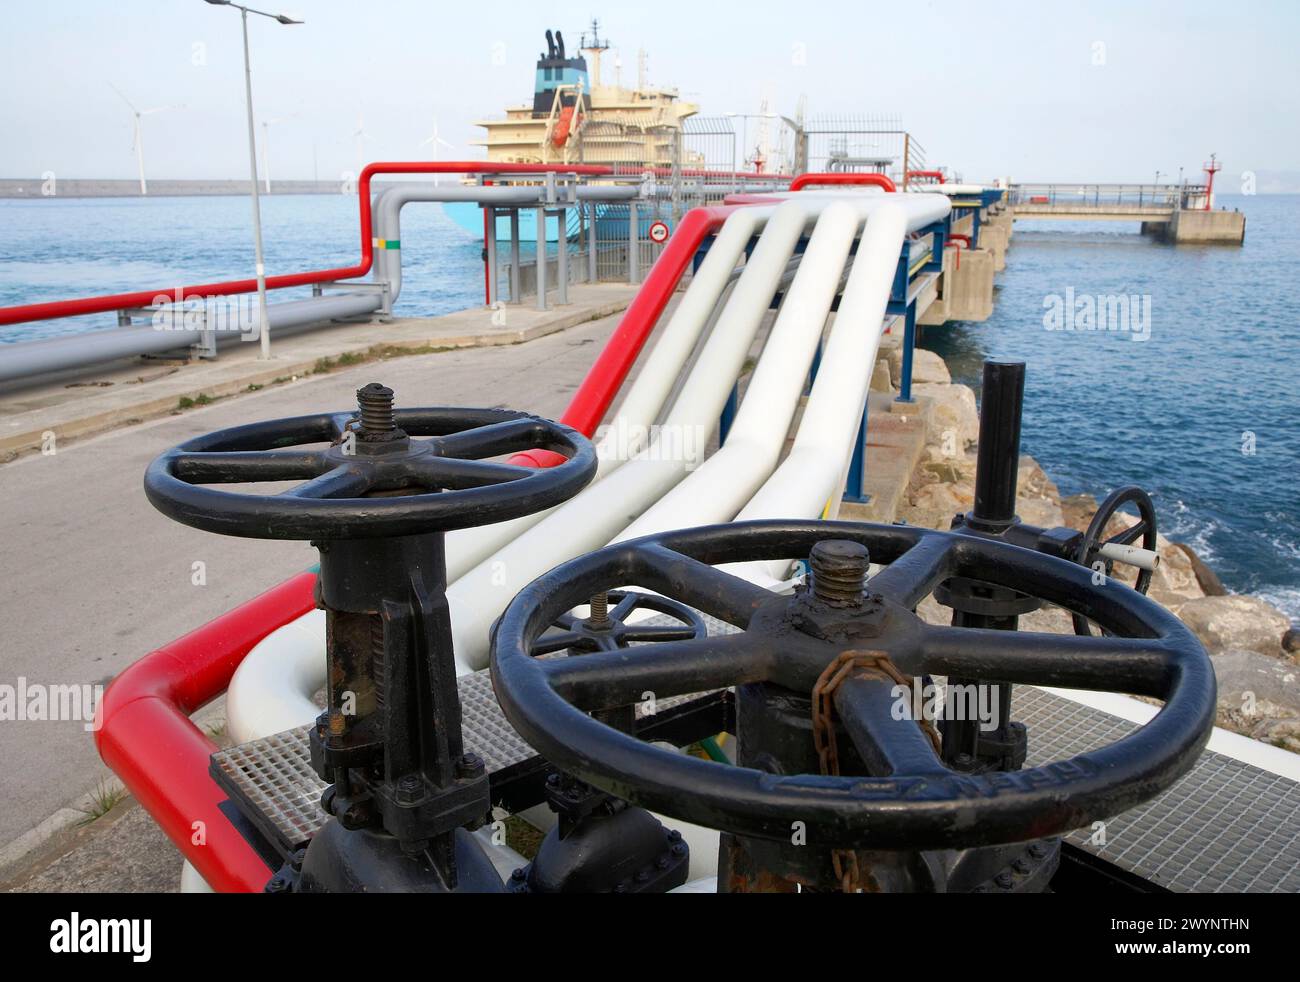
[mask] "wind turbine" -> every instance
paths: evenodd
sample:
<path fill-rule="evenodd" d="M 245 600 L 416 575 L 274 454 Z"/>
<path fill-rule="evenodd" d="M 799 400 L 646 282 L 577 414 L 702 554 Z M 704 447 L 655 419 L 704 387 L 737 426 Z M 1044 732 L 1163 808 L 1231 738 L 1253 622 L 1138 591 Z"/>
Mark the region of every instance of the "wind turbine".
<path fill-rule="evenodd" d="M 271 194 L 271 180 L 269 162 L 269 127 L 292 118 L 298 114 L 294 113 L 287 116 L 268 119 L 264 119 L 261 124 L 263 129 L 262 160 L 265 193 Z"/>
<path fill-rule="evenodd" d="M 432 144 L 431 156 L 431 160 L 435 162 L 439 159 L 439 145 L 451 149 L 455 149 L 454 145 L 440 137 L 438 121 L 435 116 L 432 134 L 419 145 L 422 147 Z M 436 177 L 434 182 L 437 183 Z"/>
<path fill-rule="evenodd" d="M 110 86 L 129 108 L 133 115 L 134 132 L 133 139 L 133 147 L 137 156 L 140 191 L 141 196 L 147 195 L 147 186 L 145 172 L 142 127 L 142 117 L 173 109 L 184 109 L 184 105 L 177 105 L 157 107 L 141 111 L 137 109 L 113 83 L 109 82 Z"/>

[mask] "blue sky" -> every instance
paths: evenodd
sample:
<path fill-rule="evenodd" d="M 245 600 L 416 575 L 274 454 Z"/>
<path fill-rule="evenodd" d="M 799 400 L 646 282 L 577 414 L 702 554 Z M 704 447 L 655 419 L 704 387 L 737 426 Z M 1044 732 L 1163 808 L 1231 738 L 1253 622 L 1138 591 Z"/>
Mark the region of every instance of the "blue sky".
<path fill-rule="evenodd" d="M 1220 154 L 1227 175 L 1300 171 L 1300 3 L 1294 2 L 948 2 L 805 4 L 750 2 L 746 4 L 545 2 L 439 3 L 404 0 L 269 0 L 266 9 L 300 14 L 308 23 L 288 28 L 258 17 L 251 22 L 255 99 L 260 117 L 287 117 L 270 129 L 272 177 L 332 179 L 355 166 L 358 119 L 364 124 L 366 159 L 420 159 L 435 119 L 454 156 L 475 156 L 473 120 L 530 98 L 533 66 L 547 27 L 561 27 L 572 47 L 594 11 L 622 60 L 625 81 L 635 77 L 637 48 L 647 49 L 650 83 L 676 86 L 707 113 L 756 112 L 764 95 L 775 111 L 790 114 L 803 94 L 810 113 L 896 113 L 925 146 L 931 163 L 943 163 L 976 180 L 1007 174 L 1019 180 L 1150 180 L 1156 173 L 1195 172 L 1212 151 Z M 66 0 L 6 9 L 0 51 L 0 177 L 28 177 L 49 170 L 62 177 L 129 177 L 134 175 L 130 113 L 108 83 L 113 82 L 140 108 L 185 105 L 144 119 L 147 167 L 152 178 L 240 178 L 247 170 L 238 12 L 193 0 Z"/>

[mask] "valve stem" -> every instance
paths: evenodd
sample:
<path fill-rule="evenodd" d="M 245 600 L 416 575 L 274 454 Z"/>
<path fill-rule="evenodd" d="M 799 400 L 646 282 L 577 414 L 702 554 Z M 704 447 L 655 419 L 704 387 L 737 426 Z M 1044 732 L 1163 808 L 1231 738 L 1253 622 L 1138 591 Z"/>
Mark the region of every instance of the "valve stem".
<path fill-rule="evenodd" d="M 810 566 L 812 573 L 812 586 L 814 599 L 833 607 L 851 607 L 861 604 L 865 591 L 865 579 L 869 564 L 869 554 L 865 546 L 854 541 L 841 539 L 827 539 L 816 543 L 810 552 Z"/>
<path fill-rule="evenodd" d="M 593 596 L 590 603 L 590 614 L 588 620 L 593 627 L 603 627 L 609 624 L 608 607 L 608 593 L 603 591 Z"/>
<path fill-rule="evenodd" d="M 360 412 L 361 436 L 372 439 L 384 439 L 396 434 L 396 427 L 393 390 L 377 382 L 372 382 L 357 390 L 357 399 Z"/>

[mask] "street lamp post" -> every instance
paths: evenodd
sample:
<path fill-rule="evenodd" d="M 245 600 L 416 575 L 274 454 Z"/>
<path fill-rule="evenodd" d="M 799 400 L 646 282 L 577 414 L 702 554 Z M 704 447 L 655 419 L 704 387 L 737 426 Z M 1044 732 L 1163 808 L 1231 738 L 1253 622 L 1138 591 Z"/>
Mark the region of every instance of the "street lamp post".
<path fill-rule="evenodd" d="M 248 33 L 248 14 L 253 13 L 273 19 L 284 26 L 304 23 L 282 14 L 273 14 L 233 3 L 229 0 L 206 0 L 208 4 L 234 7 L 241 12 L 245 77 L 246 102 L 252 209 L 254 230 L 256 272 L 259 318 L 260 359 L 267 360 L 271 359 L 269 318 L 267 310 L 265 272 L 258 186 L 255 132 Z"/>

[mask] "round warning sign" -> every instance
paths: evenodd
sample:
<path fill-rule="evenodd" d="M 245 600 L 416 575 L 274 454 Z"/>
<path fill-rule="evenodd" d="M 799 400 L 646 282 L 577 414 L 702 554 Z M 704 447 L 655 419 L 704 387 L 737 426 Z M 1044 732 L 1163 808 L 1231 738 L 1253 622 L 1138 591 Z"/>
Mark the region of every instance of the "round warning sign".
<path fill-rule="evenodd" d="M 648 235 L 651 241 L 657 244 L 662 244 L 668 239 L 670 232 L 668 225 L 662 221 L 657 221 L 649 226 Z"/>

